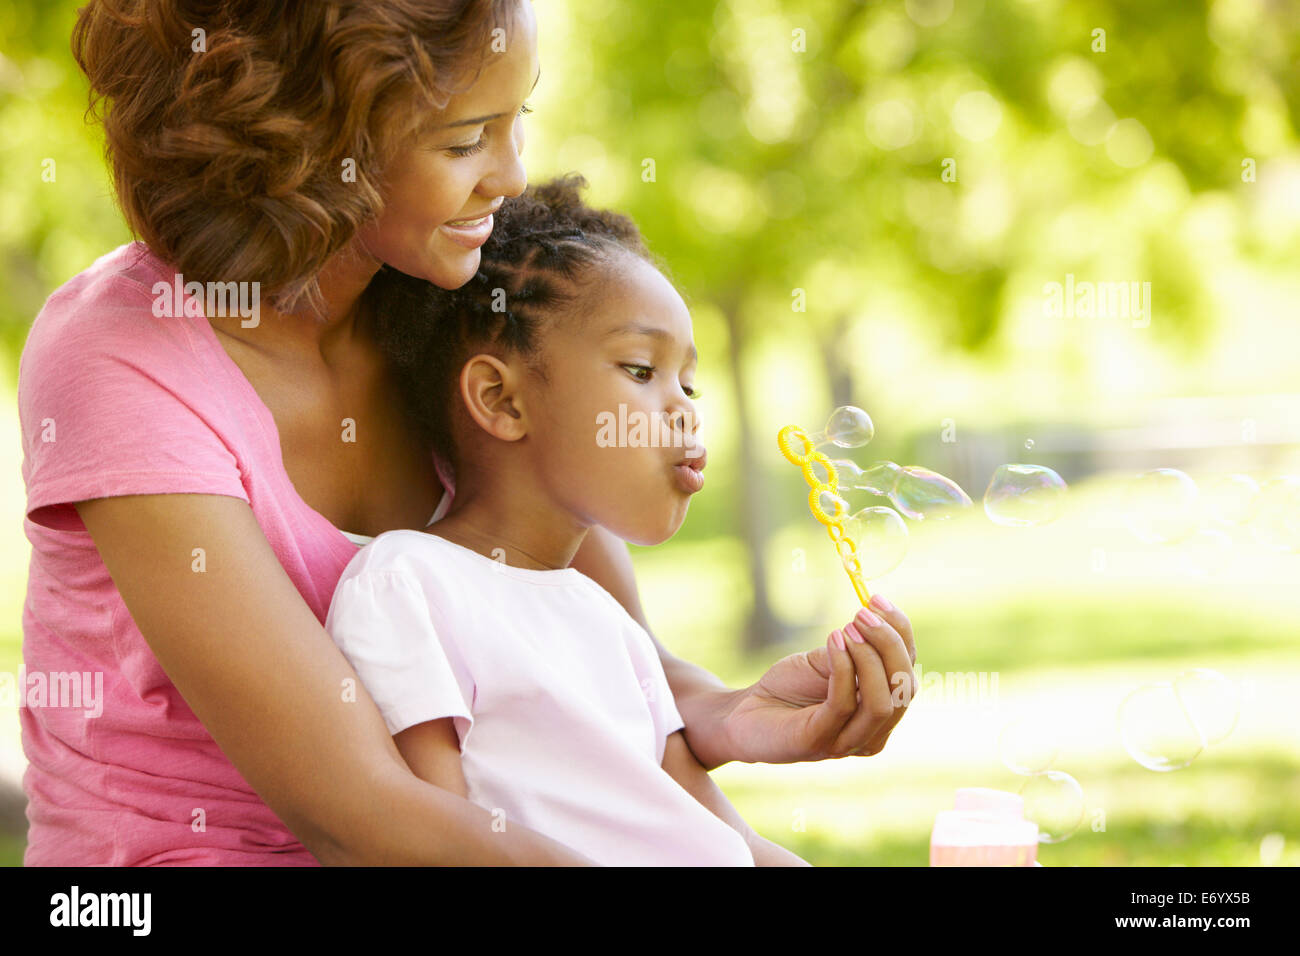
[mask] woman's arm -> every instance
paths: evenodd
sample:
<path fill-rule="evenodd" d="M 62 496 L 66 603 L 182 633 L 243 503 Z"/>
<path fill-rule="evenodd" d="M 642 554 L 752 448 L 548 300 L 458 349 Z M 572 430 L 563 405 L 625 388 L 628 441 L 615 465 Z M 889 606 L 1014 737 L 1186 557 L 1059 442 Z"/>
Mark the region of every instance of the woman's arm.
<path fill-rule="evenodd" d="M 610 593 L 647 632 L 654 643 L 677 708 L 686 726 L 687 743 L 700 764 L 709 770 L 735 759 L 733 749 L 725 738 L 724 721 L 744 691 L 730 689 L 710 671 L 674 656 L 658 641 L 648 624 L 639 598 L 634 571 L 626 543 L 601 526 L 592 526 L 570 565 L 594 580 Z"/>
<path fill-rule="evenodd" d="M 811 865 L 795 854 L 761 836 L 745 821 L 695 757 L 685 742 L 681 731 L 669 735 L 666 741 L 662 767 L 676 782 L 702 805 L 743 837 L 757 866 L 807 866 Z"/>
<path fill-rule="evenodd" d="M 354 865 L 545 864 L 576 865 L 592 862 L 549 838 L 523 828 L 494 833 L 490 812 L 457 795 L 419 780 L 406 766 L 379 712 L 350 666 L 285 573 L 245 501 L 223 495 L 125 495 L 77 502 L 77 508 L 133 618 L 166 673 L 224 753 L 263 800 L 321 863 Z M 204 548 L 206 571 L 192 571 L 194 548 Z"/>

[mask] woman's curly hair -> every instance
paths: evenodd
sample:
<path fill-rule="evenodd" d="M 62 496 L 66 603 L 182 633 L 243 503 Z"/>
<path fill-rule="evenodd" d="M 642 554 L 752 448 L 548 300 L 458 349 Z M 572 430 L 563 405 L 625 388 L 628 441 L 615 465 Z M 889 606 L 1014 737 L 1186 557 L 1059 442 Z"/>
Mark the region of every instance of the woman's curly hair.
<path fill-rule="evenodd" d="M 374 277 L 362 297 L 360 317 L 393 372 L 409 422 L 422 440 L 453 468 L 457 462 L 453 420 L 460 403 L 458 382 L 466 360 L 485 351 L 505 360 L 513 355 L 522 357 L 534 373 L 547 382 L 547 372 L 539 348 L 543 320 L 563 314 L 565 321 L 582 321 L 582 302 L 603 276 L 596 268 L 615 265 L 618 255 L 627 254 L 645 260 L 667 275 L 665 264 L 648 249 L 634 221 L 618 212 L 588 208 L 579 193 L 588 183 L 576 173 L 530 187 L 519 197 L 506 199 L 495 216 L 493 233 L 481 248 L 480 268 L 470 282 L 451 291 L 385 266 Z"/>
<path fill-rule="evenodd" d="M 258 281 L 269 299 L 283 309 L 319 304 L 318 273 L 330 256 L 347 246 L 359 227 L 382 211 L 381 173 L 395 146 L 433 109 L 442 109 L 481 72 L 497 28 L 512 31 L 518 0 L 92 0 L 80 10 L 71 41 L 74 57 L 91 82 L 90 114 L 102 121 L 118 201 L 133 233 L 189 278 L 199 281 Z"/>

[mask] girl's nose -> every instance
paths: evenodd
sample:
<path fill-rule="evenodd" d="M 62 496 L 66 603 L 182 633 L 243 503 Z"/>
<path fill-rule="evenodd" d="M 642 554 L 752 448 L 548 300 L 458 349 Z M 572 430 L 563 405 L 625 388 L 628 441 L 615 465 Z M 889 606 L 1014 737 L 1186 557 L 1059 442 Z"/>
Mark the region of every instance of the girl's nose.
<path fill-rule="evenodd" d="M 695 436 L 699 429 L 699 421 L 693 410 L 679 407 L 671 411 L 669 417 L 669 426 L 674 433 L 680 431 L 684 438 Z"/>

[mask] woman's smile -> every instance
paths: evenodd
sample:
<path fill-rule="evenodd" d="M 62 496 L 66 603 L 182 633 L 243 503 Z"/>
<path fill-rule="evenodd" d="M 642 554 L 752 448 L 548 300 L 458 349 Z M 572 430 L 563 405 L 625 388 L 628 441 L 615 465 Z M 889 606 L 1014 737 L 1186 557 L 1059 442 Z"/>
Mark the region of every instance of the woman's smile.
<path fill-rule="evenodd" d="M 477 249 L 487 242 L 493 228 L 494 222 L 493 215 L 489 214 L 483 218 L 472 220 L 460 220 L 446 222 L 439 228 L 454 242 L 468 249 Z"/>

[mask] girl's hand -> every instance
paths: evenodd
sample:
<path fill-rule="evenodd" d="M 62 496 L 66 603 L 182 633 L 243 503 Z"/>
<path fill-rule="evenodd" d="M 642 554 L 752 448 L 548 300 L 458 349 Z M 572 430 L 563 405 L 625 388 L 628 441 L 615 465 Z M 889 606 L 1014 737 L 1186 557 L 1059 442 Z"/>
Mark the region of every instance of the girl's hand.
<path fill-rule="evenodd" d="M 846 628 L 833 632 L 826 646 L 789 656 L 777 662 L 757 683 L 739 693 L 723 722 L 732 754 L 746 762 L 785 763 L 879 753 L 917 691 L 912 667 L 917 656 L 910 622 L 904 613 L 876 594 Z"/>

